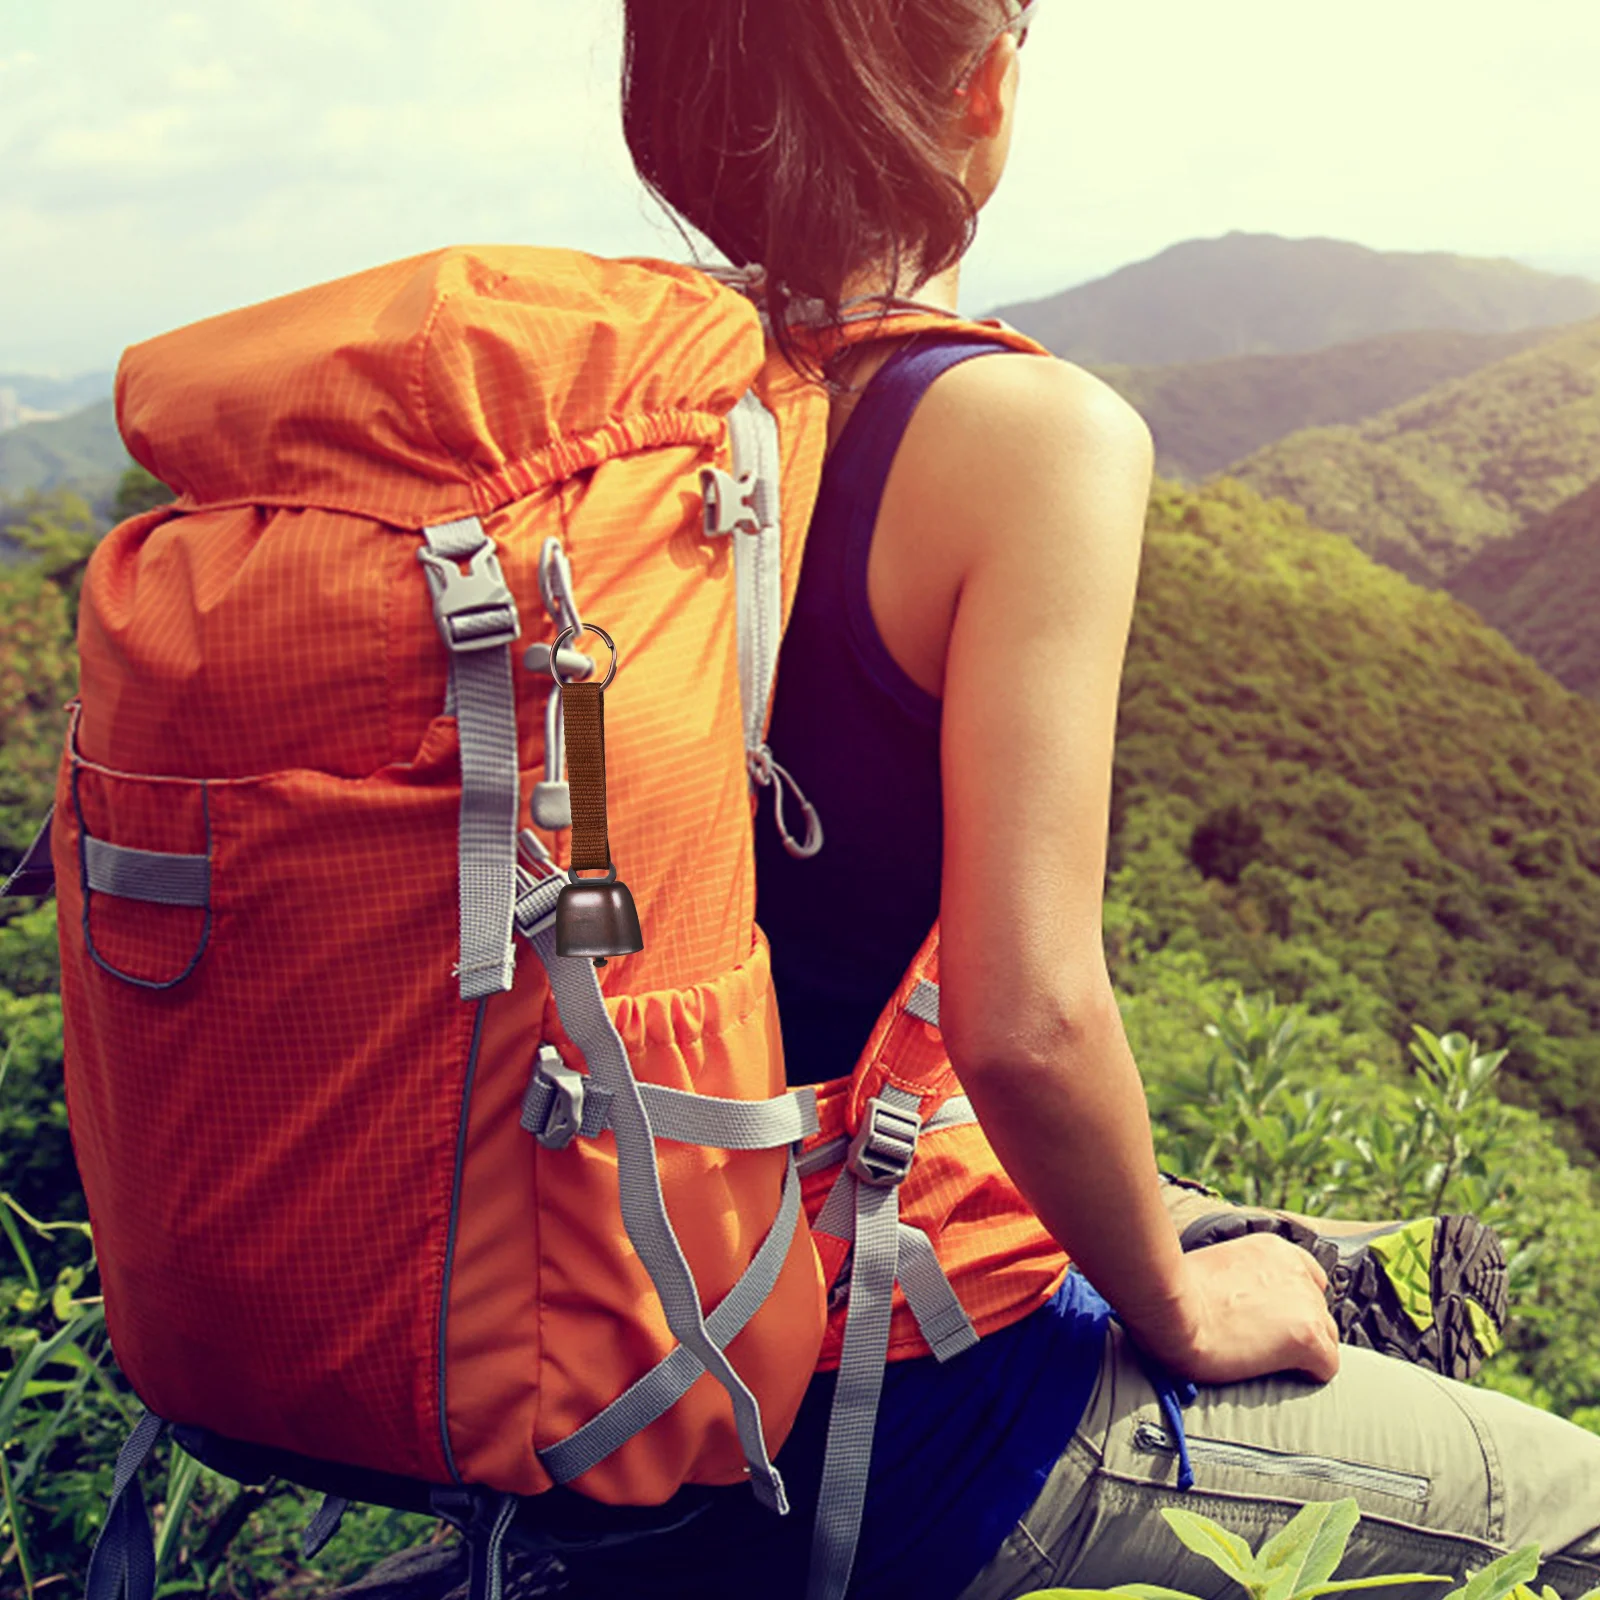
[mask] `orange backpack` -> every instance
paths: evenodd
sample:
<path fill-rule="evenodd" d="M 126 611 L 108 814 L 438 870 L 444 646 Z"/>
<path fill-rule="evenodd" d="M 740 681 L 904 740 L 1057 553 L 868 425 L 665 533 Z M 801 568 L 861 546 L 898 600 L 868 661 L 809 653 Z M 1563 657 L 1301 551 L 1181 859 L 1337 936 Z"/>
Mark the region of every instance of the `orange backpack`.
<path fill-rule="evenodd" d="M 520 248 L 439 251 L 201 323 L 129 350 L 117 378 L 118 419 L 131 452 L 179 497 L 114 529 L 91 561 L 80 616 L 81 688 L 60 773 L 51 850 L 59 893 L 69 1121 L 92 1217 L 114 1353 L 150 1414 L 124 1450 L 90 1599 L 142 1592 L 148 1539 L 135 1474 L 163 1426 L 223 1470 L 284 1473 L 330 1494 L 309 1538 L 325 1539 L 349 1494 L 435 1510 L 474 1542 L 474 1593 L 496 1593 L 501 1548 L 534 1498 L 559 1485 L 611 1505 L 658 1506 L 684 1485 L 742 1482 L 785 1510 L 775 1454 L 817 1365 L 842 1365 L 811 1579 L 817 1597 L 844 1593 L 884 1356 L 949 1355 L 1047 1299 L 1067 1264 L 988 1151 L 937 1038 L 935 929 L 848 1081 L 789 1093 L 764 937 L 756 925 L 751 788 L 788 779 L 763 741 L 771 686 L 824 451 L 826 394 L 769 352 L 750 301 L 692 268 Z M 645 947 L 604 966 L 555 952 L 554 911 L 568 855 L 551 643 L 592 621 L 618 641 L 607 723 L 610 845 L 639 908 Z M 850 1257 L 849 1309 L 826 1306 Z M 949 319 L 905 313 L 898 332 Z"/>

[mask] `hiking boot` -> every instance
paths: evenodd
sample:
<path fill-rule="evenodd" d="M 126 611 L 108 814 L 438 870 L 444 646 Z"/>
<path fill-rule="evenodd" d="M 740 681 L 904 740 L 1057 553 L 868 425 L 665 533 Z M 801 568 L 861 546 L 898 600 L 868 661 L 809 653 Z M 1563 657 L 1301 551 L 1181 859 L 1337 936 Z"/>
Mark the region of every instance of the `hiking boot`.
<path fill-rule="evenodd" d="M 1454 1379 L 1468 1380 L 1499 1347 L 1508 1309 L 1505 1254 L 1497 1233 L 1471 1215 L 1452 1215 L 1379 1223 L 1310 1217 L 1290 1212 L 1230 1205 L 1215 1189 L 1163 1173 L 1163 1196 L 1185 1251 L 1255 1232 L 1274 1232 L 1311 1253 L 1328 1275 L 1327 1300 L 1343 1342 L 1400 1358 Z"/>

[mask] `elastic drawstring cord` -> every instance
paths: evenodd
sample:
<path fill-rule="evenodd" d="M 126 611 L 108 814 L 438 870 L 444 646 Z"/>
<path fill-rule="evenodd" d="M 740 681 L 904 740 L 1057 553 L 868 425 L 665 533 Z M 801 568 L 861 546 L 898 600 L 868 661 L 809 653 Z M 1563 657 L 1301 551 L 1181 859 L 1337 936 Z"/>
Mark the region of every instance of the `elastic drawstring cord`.
<path fill-rule="evenodd" d="M 769 746 L 763 743 L 747 754 L 747 765 L 751 778 L 762 787 L 774 787 L 775 797 L 774 812 L 775 822 L 787 852 L 795 858 L 804 859 L 815 855 L 823 846 L 823 831 L 818 814 L 790 773 L 774 760 Z M 805 842 L 796 842 L 786 826 L 783 789 L 785 784 L 792 790 L 804 813 L 806 824 Z"/>
<path fill-rule="evenodd" d="M 1179 1465 L 1178 1490 L 1188 1492 L 1195 1483 L 1181 1409 L 1194 1402 L 1198 1393 L 1197 1386 L 1191 1381 L 1176 1378 L 1165 1366 L 1152 1357 L 1130 1336 L 1130 1340 L 1142 1370 L 1154 1389 L 1166 1423 L 1176 1441 Z M 1112 1317 L 1127 1330 L 1121 1318 L 1113 1309 Z"/>

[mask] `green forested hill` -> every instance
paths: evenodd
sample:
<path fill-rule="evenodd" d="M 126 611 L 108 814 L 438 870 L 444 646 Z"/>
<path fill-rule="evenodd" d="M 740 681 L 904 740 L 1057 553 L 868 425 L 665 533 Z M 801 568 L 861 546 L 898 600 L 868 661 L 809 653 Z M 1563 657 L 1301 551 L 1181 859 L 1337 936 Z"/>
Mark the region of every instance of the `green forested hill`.
<path fill-rule="evenodd" d="M 1104 366 L 1096 371 L 1138 409 L 1152 428 L 1157 448 L 1157 470 L 1166 476 L 1197 480 L 1288 434 L 1310 427 L 1359 422 L 1450 379 L 1471 373 L 1551 337 L 1546 329 L 1484 334 L 1441 329 L 1392 333 L 1299 354 L 1250 355 L 1154 367 Z"/>
<path fill-rule="evenodd" d="M 1492 544 L 1451 579 L 1450 590 L 1574 692 L 1600 699 L 1600 630 L 1594 621 L 1600 610 L 1600 484 L 1600 480 L 1512 538 Z"/>
<path fill-rule="evenodd" d="M 58 419 L 28 423 L 0 434 L 0 496 L 16 496 L 33 489 L 45 490 L 67 485 L 77 487 L 92 498 L 113 490 L 119 477 L 132 464 L 116 429 L 112 402 L 105 399 Z"/>
<path fill-rule="evenodd" d="M 1226 479 L 1196 491 L 1157 487 L 1119 721 L 1113 846 L 1114 892 L 1147 919 L 1154 939 L 1200 950 L 1210 970 L 1402 1036 L 1409 1022 L 1499 1035 L 1524 1093 L 1600 1152 L 1600 708 L 1568 693 L 1450 595 L 1421 589 L 1371 561 L 1345 539 L 1314 530 L 1294 507 L 1265 502 Z"/>
<path fill-rule="evenodd" d="M 1304 430 L 1250 456 L 1229 471 L 1264 494 L 1286 498 L 1305 508 L 1313 524 L 1345 534 L 1379 560 L 1426 583 L 1444 584 L 1482 549 L 1550 511 L 1593 481 L 1600 459 L 1600 319 L 1563 330 L 1534 348 L 1431 390 L 1358 425 Z"/>
<path fill-rule="evenodd" d="M 1235 232 L 1220 238 L 1186 241 L 1101 278 L 1044 299 L 1001 307 L 996 313 L 1065 358 L 1090 365 L 1194 362 L 1241 354 L 1307 351 L 1396 331 L 1445 328 L 1477 332 L 1503 332 L 1600 316 L 1600 282 L 1541 272 L 1509 260 L 1472 258 L 1442 253 L 1379 252 L 1354 243 L 1323 238 L 1299 239 Z"/>

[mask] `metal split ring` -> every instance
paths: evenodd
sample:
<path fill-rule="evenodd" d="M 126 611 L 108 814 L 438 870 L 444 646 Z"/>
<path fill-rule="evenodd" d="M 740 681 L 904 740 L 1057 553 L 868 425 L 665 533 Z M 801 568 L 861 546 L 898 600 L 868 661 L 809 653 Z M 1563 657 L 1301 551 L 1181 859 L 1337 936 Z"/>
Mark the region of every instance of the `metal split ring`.
<path fill-rule="evenodd" d="M 587 622 L 580 627 L 568 626 L 561 631 L 551 648 L 550 673 L 559 687 L 564 688 L 569 684 L 560 676 L 559 663 L 559 653 L 564 643 L 583 633 L 594 633 L 604 641 L 611 653 L 611 659 L 607 674 L 598 687 L 602 690 L 609 685 L 616 672 L 619 651 L 611 637 L 604 629 Z"/>

